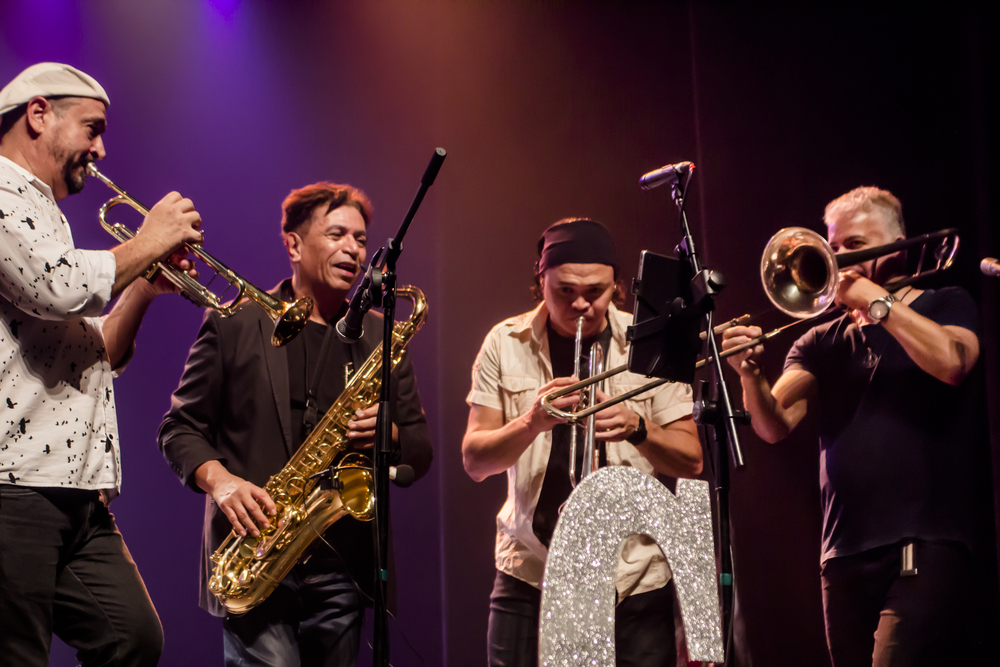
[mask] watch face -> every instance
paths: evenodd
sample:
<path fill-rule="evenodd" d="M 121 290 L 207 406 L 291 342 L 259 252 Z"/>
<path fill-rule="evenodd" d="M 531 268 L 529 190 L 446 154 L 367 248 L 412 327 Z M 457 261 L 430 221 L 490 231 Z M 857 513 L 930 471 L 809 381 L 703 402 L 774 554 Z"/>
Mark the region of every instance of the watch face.
<path fill-rule="evenodd" d="M 880 299 L 872 302 L 869 307 L 869 314 L 871 318 L 877 321 L 882 320 L 889 313 L 889 305 L 884 300 Z"/>

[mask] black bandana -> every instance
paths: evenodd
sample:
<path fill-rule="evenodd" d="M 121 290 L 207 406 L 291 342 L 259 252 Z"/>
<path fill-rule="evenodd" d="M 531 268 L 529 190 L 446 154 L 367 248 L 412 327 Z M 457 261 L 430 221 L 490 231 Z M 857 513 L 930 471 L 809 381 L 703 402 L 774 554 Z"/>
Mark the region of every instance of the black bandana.
<path fill-rule="evenodd" d="M 615 247 L 610 233 L 604 225 L 596 221 L 588 219 L 577 218 L 562 220 L 549 227 L 543 234 L 538 243 L 539 260 L 537 272 L 542 273 L 548 268 L 569 263 L 592 264 L 604 264 L 617 268 Z"/>

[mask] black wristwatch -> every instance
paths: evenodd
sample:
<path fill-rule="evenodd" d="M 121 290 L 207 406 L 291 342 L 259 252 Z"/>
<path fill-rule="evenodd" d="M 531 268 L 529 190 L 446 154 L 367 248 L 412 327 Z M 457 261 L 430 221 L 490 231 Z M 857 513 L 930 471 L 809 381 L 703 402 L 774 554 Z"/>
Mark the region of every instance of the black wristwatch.
<path fill-rule="evenodd" d="M 625 440 L 635 446 L 642 444 L 648 437 L 646 426 L 644 418 L 640 415 L 638 425 L 636 428 Z"/>
<path fill-rule="evenodd" d="M 892 304 L 898 301 L 896 297 L 890 293 L 883 297 L 873 300 L 868 307 L 868 315 L 876 323 L 880 322 L 887 317 L 890 311 Z"/>

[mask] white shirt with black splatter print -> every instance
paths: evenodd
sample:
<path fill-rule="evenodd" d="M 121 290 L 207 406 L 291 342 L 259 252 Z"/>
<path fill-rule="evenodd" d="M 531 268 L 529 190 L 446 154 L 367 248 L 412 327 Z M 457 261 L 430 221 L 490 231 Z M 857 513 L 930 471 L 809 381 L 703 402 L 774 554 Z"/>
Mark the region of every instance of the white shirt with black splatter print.
<path fill-rule="evenodd" d="M 46 184 L 6 158 L 0 157 L 0 483 L 34 486 L 118 490 L 120 486 L 120 455 L 112 379 L 114 375 L 105 349 L 100 316 L 110 300 L 117 265 L 112 252 L 75 249 L 69 226 Z"/>

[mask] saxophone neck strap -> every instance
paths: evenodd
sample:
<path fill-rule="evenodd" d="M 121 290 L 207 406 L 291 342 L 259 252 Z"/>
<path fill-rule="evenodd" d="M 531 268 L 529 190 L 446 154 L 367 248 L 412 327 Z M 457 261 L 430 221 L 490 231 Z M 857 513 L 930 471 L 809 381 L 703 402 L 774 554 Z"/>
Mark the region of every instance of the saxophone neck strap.
<path fill-rule="evenodd" d="M 319 419 L 319 412 L 317 402 L 317 395 L 320 382 L 323 376 L 323 370 L 326 364 L 331 344 L 334 337 L 334 326 L 328 324 L 324 336 L 317 361 L 312 370 L 312 379 L 308 383 L 305 409 L 303 417 L 303 433 L 307 435 L 312 432 Z M 308 353 L 306 352 L 306 371 L 307 377 L 309 372 Z"/>

